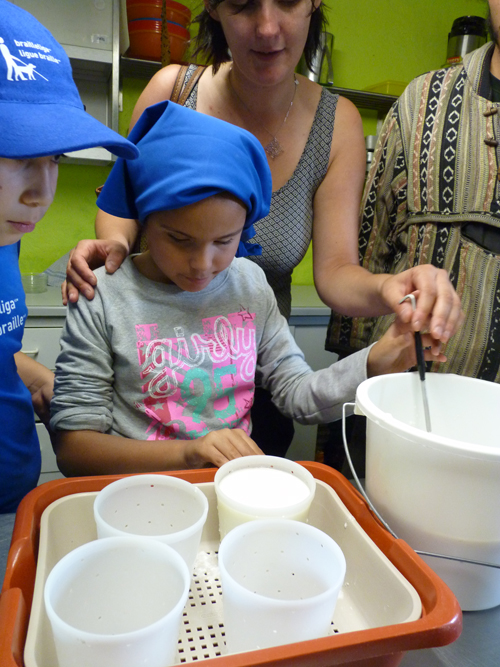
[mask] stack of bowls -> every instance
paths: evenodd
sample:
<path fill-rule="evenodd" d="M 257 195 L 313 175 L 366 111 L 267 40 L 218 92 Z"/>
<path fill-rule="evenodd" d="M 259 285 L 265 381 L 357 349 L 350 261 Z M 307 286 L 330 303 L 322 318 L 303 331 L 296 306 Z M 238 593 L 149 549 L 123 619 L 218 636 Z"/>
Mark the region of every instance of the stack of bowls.
<path fill-rule="evenodd" d="M 162 5 L 162 0 L 127 0 L 127 9 L 130 46 L 128 53 L 130 57 L 157 61 L 161 61 Z M 171 63 L 181 63 L 190 39 L 190 34 L 187 28 L 191 18 L 191 11 L 186 6 L 173 0 L 166 0 L 166 19 L 170 43 Z"/>

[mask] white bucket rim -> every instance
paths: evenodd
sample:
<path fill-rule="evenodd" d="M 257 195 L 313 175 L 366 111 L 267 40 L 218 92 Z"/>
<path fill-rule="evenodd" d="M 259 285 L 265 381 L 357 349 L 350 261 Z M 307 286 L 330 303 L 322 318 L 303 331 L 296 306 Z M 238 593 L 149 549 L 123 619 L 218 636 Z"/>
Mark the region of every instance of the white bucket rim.
<path fill-rule="evenodd" d="M 417 372 L 375 376 L 364 381 L 358 386 L 356 393 L 355 412 L 365 416 L 380 426 L 406 438 L 418 438 L 422 443 L 431 448 L 455 453 L 470 458 L 490 459 L 500 462 L 500 447 L 494 447 L 470 443 L 427 432 L 394 418 L 391 413 L 386 412 L 375 405 L 369 396 L 370 389 L 373 385 L 385 382 L 391 377 L 412 375 L 419 377 Z M 455 378 L 468 383 L 482 383 L 486 381 L 453 374 Z M 444 376 L 444 374 L 432 374 L 438 377 Z M 494 386 L 499 387 L 494 382 Z"/>

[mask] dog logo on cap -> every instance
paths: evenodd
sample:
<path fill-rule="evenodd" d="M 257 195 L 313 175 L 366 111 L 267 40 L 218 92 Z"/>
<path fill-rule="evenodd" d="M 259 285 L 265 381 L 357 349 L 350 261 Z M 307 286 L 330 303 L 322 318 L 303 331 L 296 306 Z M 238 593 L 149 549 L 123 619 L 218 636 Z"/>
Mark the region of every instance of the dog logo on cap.
<path fill-rule="evenodd" d="M 36 71 L 36 66 L 32 63 L 27 64 L 15 56 L 11 54 L 9 49 L 5 43 L 3 38 L 0 36 L 0 51 L 3 56 L 7 66 L 7 80 L 12 81 L 25 80 L 34 80 L 35 78 L 34 74 L 37 74 L 48 82 L 48 79 Z M 26 79 L 25 74 L 29 77 Z"/>

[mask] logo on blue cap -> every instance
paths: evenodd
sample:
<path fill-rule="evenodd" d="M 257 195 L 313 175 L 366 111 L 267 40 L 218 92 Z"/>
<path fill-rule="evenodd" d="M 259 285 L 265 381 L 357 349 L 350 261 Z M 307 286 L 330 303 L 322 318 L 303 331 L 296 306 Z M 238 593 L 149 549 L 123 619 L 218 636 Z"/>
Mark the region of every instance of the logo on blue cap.
<path fill-rule="evenodd" d="M 63 48 L 45 27 L 30 13 L 6 0 L 0 0 L 0 125 L 4 131 L 0 135 L 0 157 L 20 159 L 61 154 L 101 145 L 119 156 L 132 159 L 138 155 L 137 148 L 117 133 L 86 113 L 77 88 L 73 79 L 70 61 Z"/>
<path fill-rule="evenodd" d="M 0 35 L 0 52 L 5 61 L 7 69 L 7 80 L 11 81 L 28 80 L 35 80 L 35 74 L 48 81 L 46 77 L 36 71 L 36 64 L 29 62 L 27 63 L 11 53 L 3 38 Z M 34 44 L 31 42 L 25 42 L 14 40 L 15 46 L 19 48 L 19 54 L 29 60 L 36 58 L 43 60 L 47 60 L 59 64 L 61 61 L 50 54 L 51 49 L 38 44 Z M 24 49 L 35 49 L 30 51 Z"/>

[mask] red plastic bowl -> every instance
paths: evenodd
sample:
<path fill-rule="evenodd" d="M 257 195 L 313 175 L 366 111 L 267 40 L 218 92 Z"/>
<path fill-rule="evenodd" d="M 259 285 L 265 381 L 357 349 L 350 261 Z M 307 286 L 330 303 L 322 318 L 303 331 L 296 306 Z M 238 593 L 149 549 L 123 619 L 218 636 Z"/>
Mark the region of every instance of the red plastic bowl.
<path fill-rule="evenodd" d="M 152 18 L 161 19 L 162 4 L 162 0 L 127 0 L 127 11 L 128 21 L 139 19 Z M 178 2 L 171 0 L 166 0 L 166 16 L 167 20 L 179 24 L 184 27 L 187 27 L 191 19 L 191 12 L 189 8 Z"/>
<path fill-rule="evenodd" d="M 161 21 L 153 19 L 143 19 L 139 20 L 133 20 L 128 22 L 130 44 L 128 55 L 135 58 L 158 61 L 161 61 L 161 37 L 162 25 Z M 171 62 L 176 63 L 181 63 L 190 38 L 189 31 L 185 28 L 169 21 L 167 28 L 170 41 L 170 48 Z"/>

